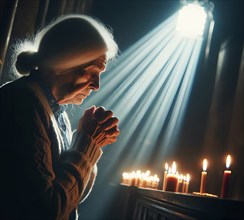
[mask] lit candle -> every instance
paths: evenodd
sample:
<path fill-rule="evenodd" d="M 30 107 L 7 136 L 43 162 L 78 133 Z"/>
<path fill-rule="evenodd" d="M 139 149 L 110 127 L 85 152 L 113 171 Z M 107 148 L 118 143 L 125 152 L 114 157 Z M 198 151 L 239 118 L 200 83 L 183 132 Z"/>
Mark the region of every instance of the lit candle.
<path fill-rule="evenodd" d="M 146 181 L 145 187 L 147 188 L 148 187 L 149 189 L 150 185 L 150 172 L 148 169 L 145 174 L 145 183 Z"/>
<path fill-rule="evenodd" d="M 178 175 L 176 173 L 176 164 L 177 163 L 173 162 L 172 167 L 172 171 L 171 171 L 172 173 L 169 172 L 167 175 L 166 180 L 166 184 L 165 191 L 169 191 L 176 192 L 178 181 Z"/>
<path fill-rule="evenodd" d="M 157 189 L 159 180 L 157 174 L 155 174 L 152 178 L 152 187 L 153 189 Z"/>
<path fill-rule="evenodd" d="M 203 170 L 201 176 L 201 181 L 200 190 L 200 194 L 205 193 L 206 182 L 207 172 L 206 173 L 207 167 L 207 161 L 205 158 L 203 161 Z"/>
<path fill-rule="evenodd" d="M 179 176 L 178 174 L 178 179 L 177 190 L 175 191 L 180 192 L 182 190 L 183 180 L 183 176 L 181 173 Z"/>
<path fill-rule="evenodd" d="M 190 180 L 190 176 L 188 173 L 186 176 L 186 182 L 185 180 L 186 184 L 185 182 L 185 188 L 184 193 L 188 193 L 189 185 Z"/>
<path fill-rule="evenodd" d="M 231 158 L 229 154 L 226 159 L 226 166 L 227 170 L 224 171 L 223 181 L 222 183 L 221 198 L 227 198 L 228 196 L 228 187 L 230 178 L 231 172 L 232 171 L 228 170 L 230 166 L 231 160 Z"/>
<path fill-rule="evenodd" d="M 182 181 L 183 181 L 182 188 L 182 193 L 184 193 L 186 188 L 186 176 L 183 176 Z"/>
<path fill-rule="evenodd" d="M 165 191 L 166 183 L 166 179 L 168 171 L 168 167 L 169 168 L 167 163 L 165 163 L 165 168 L 163 180 L 163 185 L 162 190 Z"/>
<path fill-rule="evenodd" d="M 125 171 L 122 175 L 122 184 L 124 184 L 128 185 L 129 178 L 129 174 L 126 172 Z"/>
<path fill-rule="evenodd" d="M 135 171 L 132 171 L 131 176 L 131 186 L 135 186 L 136 184 L 136 175 Z"/>
<path fill-rule="evenodd" d="M 135 176 L 135 185 L 138 186 L 139 186 L 140 181 L 141 177 L 141 170 L 137 170 Z"/>

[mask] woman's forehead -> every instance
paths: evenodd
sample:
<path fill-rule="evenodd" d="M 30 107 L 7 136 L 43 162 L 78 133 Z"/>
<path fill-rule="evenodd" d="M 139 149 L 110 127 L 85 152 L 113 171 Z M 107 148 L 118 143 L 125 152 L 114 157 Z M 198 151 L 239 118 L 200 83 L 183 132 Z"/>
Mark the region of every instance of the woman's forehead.
<path fill-rule="evenodd" d="M 105 66 L 107 61 L 106 62 L 106 57 L 107 56 L 103 55 L 99 57 L 98 58 L 91 62 L 89 66 L 94 65 L 100 68 L 101 66 L 101 68 Z"/>
<path fill-rule="evenodd" d="M 94 48 L 94 50 L 82 51 L 83 50 L 71 51 L 66 53 L 60 54 L 61 55 L 54 58 L 48 61 L 50 62 L 43 65 L 51 66 L 54 70 L 60 71 L 64 71 L 70 69 L 71 69 L 84 65 L 84 66 L 91 65 L 104 65 L 105 62 L 106 64 L 106 55 L 107 49 L 105 48 Z"/>
<path fill-rule="evenodd" d="M 61 72 L 64 73 L 69 72 L 75 70 L 80 69 L 97 68 L 101 70 L 99 71 L 104 71 L 106 67 L 106 61 L 107 63 L 106 55 L 103 55 L 94 60 L 84 64 L 84 63 L 80 65 L 77 65 L 71 68 L 68 68 Z"/>

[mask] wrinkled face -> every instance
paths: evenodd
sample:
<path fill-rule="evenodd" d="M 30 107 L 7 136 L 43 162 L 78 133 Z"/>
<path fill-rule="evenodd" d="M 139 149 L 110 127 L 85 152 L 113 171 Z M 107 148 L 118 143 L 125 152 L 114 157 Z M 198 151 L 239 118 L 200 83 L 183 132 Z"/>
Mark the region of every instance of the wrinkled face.
<path fill-rule="evenodd" d="M 101 73 L 105 70 L 106 64 L 106 57 L 107 56 L 103 55 L 88 63 L 78 66 L 57 72 L 56 71 L 55 84 L 53 87 L 53 93 L 59 104 L 77 104 L 77 105 L 81 104 L 86 97 L 89 96 L 92 90 L 95 91 L 99 89 L 100 83 L 100 77 Z"/>

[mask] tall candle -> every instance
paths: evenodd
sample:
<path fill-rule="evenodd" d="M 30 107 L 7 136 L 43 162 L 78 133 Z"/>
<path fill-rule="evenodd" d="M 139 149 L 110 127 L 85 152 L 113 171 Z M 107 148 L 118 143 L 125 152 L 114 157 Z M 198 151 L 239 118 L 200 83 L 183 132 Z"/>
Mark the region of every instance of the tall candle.
<path fill-rule="evenodd" d="M 201 181 L 200 190 L 200 194 L 205 193 L 206 182 L 207 172 L 206 173 L 207 167 L 207 161 L 205 158 L 203 161 L 203 170 L 201 176 Z"/>
<path fill-rule="evenodd" d="M 232 171 L 228 170 L 230 166 L 231 160 L 231 158 L 229 154 L 226 159 L 226 170 L 224 172 L 222 186 L 221 194 L 221 198 L 227 198 L 228 196 L 228 189 L 229 183 L 231 172 Z"/>
<path fill-rule="evenodd" d="M 163 185 L 162 190 L 165 191 L 166 183 L 166 179 L 168 171 L 168 167 L 169 168 L 167 163 L 165 163 L 165 168 L 163 180 Z"/>

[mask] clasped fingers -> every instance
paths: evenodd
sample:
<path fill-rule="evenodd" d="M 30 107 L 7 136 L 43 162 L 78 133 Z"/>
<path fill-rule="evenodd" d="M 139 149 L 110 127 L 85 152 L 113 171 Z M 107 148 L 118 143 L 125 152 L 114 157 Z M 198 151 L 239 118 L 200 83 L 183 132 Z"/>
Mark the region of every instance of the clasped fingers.
<path fill-rule="evenodd" d="M 105 136 L 108 137 L 116 137 L 120 134 L 120 130 L 119 130 L 117 125 L 107 130 L 105 130 Z"/>
<path fill-rule="evenodd" d="M 96 108 L 96 109 L 94 113 L 94 116 L 99 124 L 103 124 L 106 121 L 113 116 L 113 112 L 110 110 L 105 110 L 105 108 L 103 107 L 100 107 Z"/>
<path fill-rule="evenodd" d="M 110 118 L 103 123 L 102 124 L 98 124 L 100 125 L 100 129 L 105 130 L 105 131 L 110 129 L 111 128 L 115 126 L 117 126 L 119 121 L 117 117 L 112 117 Z"/>

